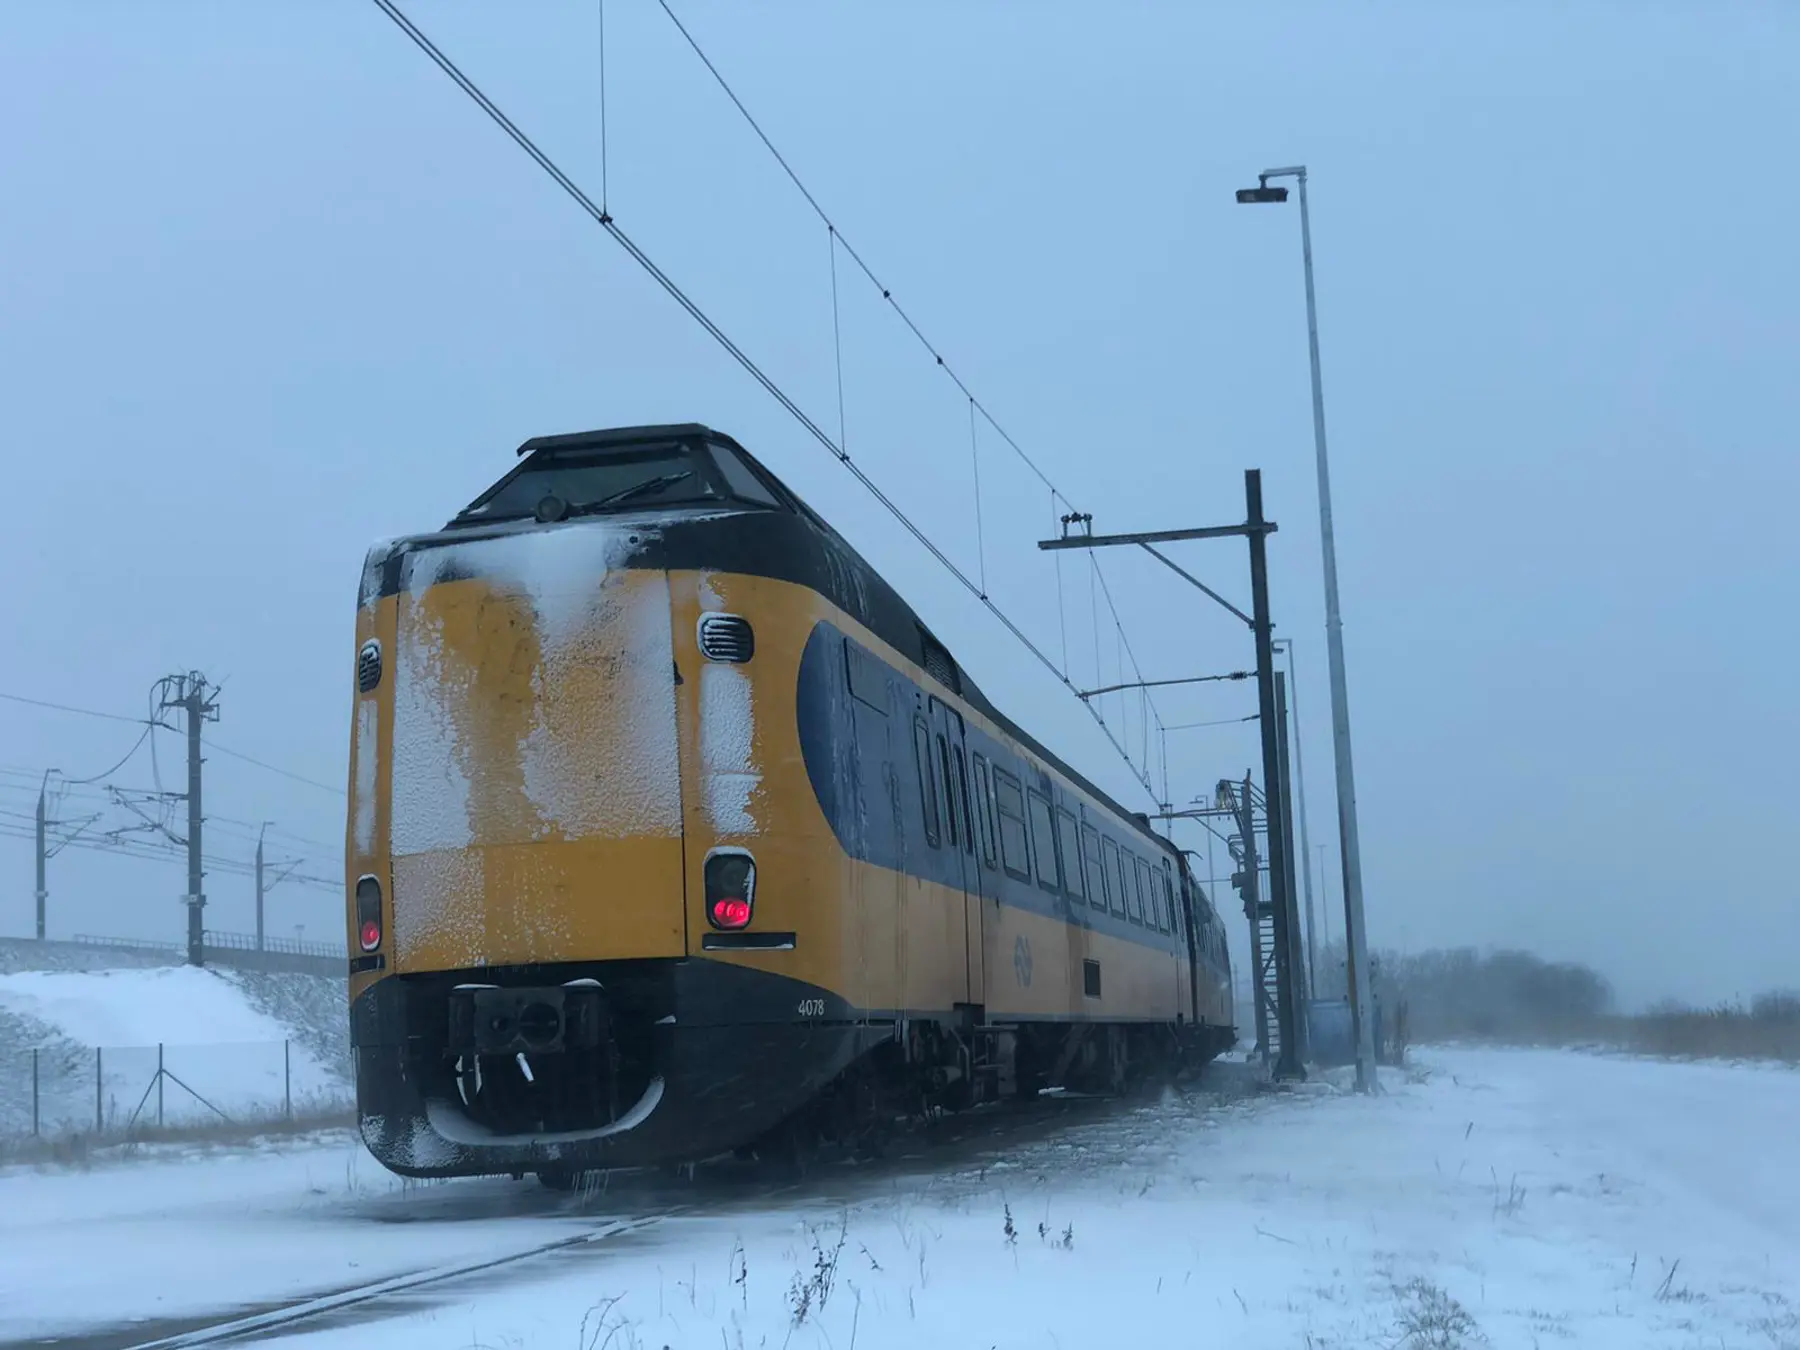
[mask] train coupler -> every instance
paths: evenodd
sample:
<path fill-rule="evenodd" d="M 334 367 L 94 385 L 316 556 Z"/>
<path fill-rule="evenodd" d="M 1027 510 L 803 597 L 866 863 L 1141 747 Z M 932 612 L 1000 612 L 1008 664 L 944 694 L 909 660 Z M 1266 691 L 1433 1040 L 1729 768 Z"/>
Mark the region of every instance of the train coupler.
<path fill-rule="evenodd" d="M 601 988 L 595 983 L 530 988 L 483 985 L 460 985 L 451 992 L 448 1007 L 448 1049 L 452 1055 L 503 1056 L 536 1055 L 593 1049 L 605 1043 L 608 1021 Z"/>

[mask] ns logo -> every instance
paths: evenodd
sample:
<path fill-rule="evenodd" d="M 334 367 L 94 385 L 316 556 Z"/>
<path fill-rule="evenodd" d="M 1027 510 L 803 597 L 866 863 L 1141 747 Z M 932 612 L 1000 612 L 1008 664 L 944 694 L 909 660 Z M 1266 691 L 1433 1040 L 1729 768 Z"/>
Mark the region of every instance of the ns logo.
<path fill-rule="evenodd" d="M 1030 944 L 1026 936 L 1020 935 L 1015 940 L 1013 962 L 1016 976 L 1021 987 L 1029 987 L 1031 983 L 1033 958 Z"/>

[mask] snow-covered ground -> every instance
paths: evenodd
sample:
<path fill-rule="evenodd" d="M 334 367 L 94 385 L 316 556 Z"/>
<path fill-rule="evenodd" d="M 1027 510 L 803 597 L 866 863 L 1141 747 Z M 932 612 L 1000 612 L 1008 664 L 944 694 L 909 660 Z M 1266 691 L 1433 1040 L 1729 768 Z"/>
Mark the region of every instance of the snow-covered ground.
<path fill-rule="evenodd" d="M 94 1128 L 98 1116 L 108 1128 L 123 1125 L 142 1103 L 145 1119 L 155 1120 L 157 1064 L 170 1075 L 159 1084 L 164 1118 L 171 1123 L 217 1119 L 215 1110 L 234 1116 L 347 1099 L 342 982 L 314 976 L 223 971 L 177 966 L 99 970 L 16 971 L 0 974 L 0 1134 L 24 1134 L 31 1129 L 34 1058 L 39 1129 L 45 1133 Z"/>
<path fill-rule="evenodd" d="M 504 1179 L 408 1187 L 382 1173 L 347 1136 L 257 1153 L 173 1157 L 82 1174 L 0 1173 L 0 1342 L 142 1319 L 147 1335 L 211 1315 L 536 1246 L 613 1216 L 684 1207 L 649 1230 L 295 1329 L 289 1338 L 332 1347 L 439 1350 L 444 1346 L 773 1347 L 1382 1346 L 1800 1347 L 1800 1172 L 1792 1140 L 1800 1111 L 1800 1072 L 1744 1066 L 1673 1064 L 1559 1051 L 1419 1051 L 1414 1072 L 1385 1074 L 1387 1094 L 1365 1100 L 1324 1085 L 1247 1098 L 1193 1096 L 1101 1108 L 1077 1126 L 1009 1141 L 983 1155 L 961 1148 L 938 1174 L 893 1167 L 836 1174 L 775 1200 L 621 1181 L 608 1195 L 562 1197 Z"/>

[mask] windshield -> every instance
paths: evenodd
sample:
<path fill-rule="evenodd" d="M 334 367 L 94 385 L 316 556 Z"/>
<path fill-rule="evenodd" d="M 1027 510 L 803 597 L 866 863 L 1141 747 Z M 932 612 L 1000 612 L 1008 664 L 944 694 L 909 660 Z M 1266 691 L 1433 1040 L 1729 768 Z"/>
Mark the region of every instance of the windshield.
<path fill-rule="evenodd" d="M 725 495 L 706 456 L 680 441 L 618 449 L 573 450 L 534 456 L 458 515 L 455 524 L 531 517 L 545 497 L 556 497 L 566 504 L 569 515 L 595 510 L 714 501 Z"/>

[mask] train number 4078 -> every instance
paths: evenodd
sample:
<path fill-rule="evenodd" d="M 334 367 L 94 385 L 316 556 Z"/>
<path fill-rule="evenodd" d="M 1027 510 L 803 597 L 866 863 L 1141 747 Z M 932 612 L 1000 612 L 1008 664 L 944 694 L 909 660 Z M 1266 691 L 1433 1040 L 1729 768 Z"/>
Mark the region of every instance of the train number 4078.
<path fill-rule="evenodd" d="M 819 1017 L 824 1015 L 825 1009 L 825 1001 L 821 998 L 808 998 L 800 1000 L 798 1007 L 798 1014 L 803 1017 Z"/>

